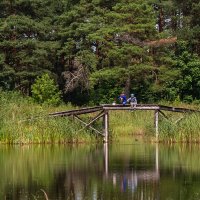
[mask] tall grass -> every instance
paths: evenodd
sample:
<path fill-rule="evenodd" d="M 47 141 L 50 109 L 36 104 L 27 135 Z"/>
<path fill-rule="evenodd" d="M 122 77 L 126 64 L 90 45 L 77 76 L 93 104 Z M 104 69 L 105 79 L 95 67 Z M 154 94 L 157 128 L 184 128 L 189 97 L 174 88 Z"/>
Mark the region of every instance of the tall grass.
<path fill-rule="evenodd" d="M 171 120 L 161 119 L 160 122 L 160 140 L 166 140 L 167 138 L 167 141 L 175 142 L 179 141 L 180 142 L 200 142 L 200 113 L 192 113 L 188 114 L 184 113 L 186 114 L 182 114 L 182 118 L 180 118 L 176 120 Z"/>
<path fill-rule="evenodd" d="M 72 109 L 72 105 L 62 105 L 58 107 L 45 106 L 45 105 L 42 106 L 34 103 L 30 98 L 25 98 L 18 93 L 14 92 L 6 93 L 1 91 L 0 100 L 0 142 L 5 143 L 51 143 L 86 142 L 90 142 L 96 140 L 94 136 L 90 134 L 89 135 L 86 129 L 80 132 L 77 131 L 83 127 L 77 122 L 72 122 L 70 118 L 65 117 L 61 118 L 57 118 L 49 117 L 47 113 Z"/>
<path fill-rule="evenodd" d="M 110 121 L 110 126 L 112 131 L 113 139 L 118 139 L 122 136 L 124 137 L 128 136 L 132 136 L 136 139 L 148 140 L 155 140 L 154 114 L 154 111 L 135 111 L 131 112 L 123 111 L 113 111 L 110 115 L 111 120 Z M 165 112 L 165 115 L 169 118 L 167 119 L 160 114 L 159 117 L 159 141 L 166 142 L 200 142 L 200 112 L 194 113 L 179 113 Z M 198 105 L 192 105 L 180 104 L 180 105 L 176 103 L 176 107 L 180 107 L 198 109 Z"/>
<path fill-rule="evenodd" d="M 135 138 L 148 138 L 152 136 L 154 132 L 154 113 L 150 111 L 113 111 L 111 112 L 110 113 L 110 126 L 112 133 L 113 139 L 116 140 L 124 138 L 130 138 L 131 135 Z"/>
<path fill-rule="evenodd" d="M 92 134 L 88 129 L 83 129 L 80 123 L 71 119 L 70 117 L 58 117 L 56 118 L 48 116 L 48 113 L 66 110 L 75 109 L 69 104 L 64 104 L 57 107 L 34 104 L 31 98 L 24 97 L 18 93 L 14 92 L 0 92 L 0 143 L 21 143 L 19 144 L 27 143 L 73 143 L 102 141 L 102 138 Z M 131 136 L 133 139 L 150 140 L 155 140 L 154 115 L 154 111 L 134 111 L 110 111 L 110 138 L 115 141 L 126 138 L 130 139 Z M 164 113 L 168 116 L 168 120 L 160 115 L 159 118 L 159 140 L 169 142 L 200 142 L 200 113 L 186 114 L 168 112 Z M 198 109 L 197 105 L 190 105 L 175 102 L 174 106 L 179 107 Z M 100 120 L 94 124 L 97 129 L 102 129 L 102 121 Z M 95 114 L 84 116 L 85 121 L 89 121 Z M 160 104 L 168 105 L 166 102 Z"/>

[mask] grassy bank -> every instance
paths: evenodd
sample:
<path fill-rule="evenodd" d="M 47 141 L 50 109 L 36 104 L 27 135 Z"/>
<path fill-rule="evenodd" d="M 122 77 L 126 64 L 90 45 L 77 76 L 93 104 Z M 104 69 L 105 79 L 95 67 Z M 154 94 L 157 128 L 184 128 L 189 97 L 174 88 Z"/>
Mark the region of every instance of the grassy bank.
<path fill-rule="evenodd" d="M 44 105 L 40 105 L 36 104 L 29 98 L 23 98 L 20 94 L 16 93 L 5 93 L 1 92 L 0 99 L 0 142 L 13 144 L 14 143 L 52 143 L 70 143 L 91 142 L 96 140 L 93 134 L 88 134 L 87 129 L 79 132 L 77 131 L 82 128 L 79 123 L 72 123 L 70 118 L 56 118 L 48 117 L 48 113 L 72 109 L 72 105 L 63 105 L 56 107 Z"/>
<path fill-rule="evenodd" d="M 21 143 L 19 144 L 28 143 L 74 143 L 103 141 L 101 137 L 97 137 L 88 130 L 86 129 L 79 131 L 82 127 L 79 122 L 73 121 L 73 123 L 69 117 L 57 118 L 48 117 L 48 113 L 59 111 L 74 109 L 70 104 L 64 104 L 56 107 L 36 104 L 30 98 L 24 97 L 17 93 L 7 93 L 1 92 L 0 99 L 0 143 Z M 131 112 L 119 111 L 112 111 L 110 114 L 110 134 L 112 141 L 135 140 L 145 140 L 150 141 L 155 140 L 154 117 L 154 111 L 135 111 Z M 159 120 L 159 140 L 166 142 L 200 142 L 200 114 L 186 114 L 166 112 L 167 119 L 160 115 Z M 199 109 L 199 106 L 182 104 L 180 102 L 173 105 L 179 107 L 192 108 Z M 100 130 L 102 127 L 102 122 L 99 121 L 95 126 Z M 95 116 L 91 115 L 90 118 Z"/>
<path fill-rule="evenodd" d="M 200 113 L 180 113 L 164 112 L 166 117 L 160 114 L 159 117 L 159 141 L 168 143 L 175 142 L 195 142 L 200 143 Z M 113 131 L 113 138 L 119 139 L 124 137 L 130 139 L 129 136 L 133 136 L 133 139 L 140 140 L 155 141 L 154 115 L 154 111 L 137 111 L 129 112 L 120 111 L 116 112 L 111 112 L 111 127 Z M 178 107 L 181 107 L 199 110 L 199 106 L 195 105 L 189 105 L 181 103 L 167 104 L 163 101 L 162 104 Z"/>

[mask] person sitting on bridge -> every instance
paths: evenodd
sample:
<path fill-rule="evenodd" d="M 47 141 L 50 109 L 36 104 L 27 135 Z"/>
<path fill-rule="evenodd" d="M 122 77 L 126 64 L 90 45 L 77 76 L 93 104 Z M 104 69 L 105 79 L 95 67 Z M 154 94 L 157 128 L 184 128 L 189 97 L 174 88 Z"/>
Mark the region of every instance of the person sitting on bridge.
<path fill-rule="evenodd" d="M 127 101 L 126 95 L 122 92 L 119 98 L 121 103 L 124 105 L 126 105 Z"/>
<path fill-rule="evenodd" d="M 130 102 L 131 106 L 132 107 L 136 107 L 137 103 L 137 98 L 133 95 L 135 94 L 131 94 L 130 98 L 126 101 L 129 102 Z"/>

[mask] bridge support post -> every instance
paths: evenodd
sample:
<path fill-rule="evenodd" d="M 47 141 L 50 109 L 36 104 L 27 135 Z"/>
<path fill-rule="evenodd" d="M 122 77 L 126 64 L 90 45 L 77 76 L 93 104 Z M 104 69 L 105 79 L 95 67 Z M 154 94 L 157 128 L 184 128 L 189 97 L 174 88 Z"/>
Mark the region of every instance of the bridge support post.
<path fill-rule="evenodd" d="M 104 126 L 104 142 L 107 143 L 108 141 L 109 127 L 109 116 L 108 111 L 105 111 L 104 114 L 103 118 Z"/>
<path fill-rule="evenodd" d="M 159 114 L 159 110 L 155 110 L 154 117 L 155 130 L 156 134 L 156 140 L 158 140 L 159 133 L 158 126 Z"/>
<path fill-rule="evenodd" d="M 108 175 L 108 143 L 104 143 L 104 171 L 106 178 Z"/>

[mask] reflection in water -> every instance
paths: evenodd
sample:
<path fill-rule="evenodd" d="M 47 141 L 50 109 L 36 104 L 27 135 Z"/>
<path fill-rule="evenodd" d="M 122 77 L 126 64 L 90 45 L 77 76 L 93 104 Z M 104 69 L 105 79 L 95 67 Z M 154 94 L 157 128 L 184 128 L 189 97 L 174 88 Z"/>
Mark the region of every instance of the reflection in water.
<path fill-rule="evenodd" d="M 200 152 L 200 146 L 172 146 L 139 144 L 123 145 L 104 145 L 102 146 L 89 145 L 65 146 L 1 146 L 0 151 L 0 199 L 45 199 L 44 193 L 41 189 L 47 193 L 49 199 L 68 199 L 83 200 L 90 199 L 94 200 L 101 199 L 113 199 L 156 200 L 179 199 L 183 200 L 192 199 L 200 199 L 200 194 L 199 190 L 200 182 L 200 160 L 198 155 Z"/>
<path fill-rule="evenodd" d="M 158 145 L 156 145 L 154 159 L 155 159 L 155 163 L 153 169 L 139 170 L 133 168 L 131 169 L 126 169 L 126 171 L 118 172 L 120 171 L 116 172 L 118 173 L 110 171 L 108 174 L 108 165 L 105 165 L 105 171 L 107 175 L 108 179 L 112 179 L 113 185 L 115 188 L 120 187 L 120 192 L 125 193 L 125 192 L 129 192 L 134 199 L 155 199 L 157 192 L 154 191 L 149 193 L 144 193 L 145 189 L 149 186 L 153 184 L 154 185 L 158 185 L 159 179 L 159 170 L 158 149 Z M 106 150 L 108 151 L 108 147 L 105 147 L 105 145 L 108 146 L 105 143 L 104 148 L 104 155 L 105 163 L 109 163 L 108 158 L 108 152 L 105 151 Z M 135 194 L 133 193 L 138 192 Z"/>
<path fill-rule="evenodd" d="M 114 187 L 119 186 L 120 186 L 121 191 L 124 192 L 129 191 L 133 193 L 136 191 L 138 184 L 139 183 L 146 182 L 158 182 L 159 180 L 159 169 L 158 150 L 158 144 L 156 144 L 155 153 L 155 168 L 156 169 L 139 171 L 135 170 L 128 170 L 125 172 L 117 172 L 119 173 L 113 172 L 109 172 L 108 167 L 109 169 L 108 150 L 108 143 L 104 144 L 104 171 L 108 180 L 111 179 L 112 179 L 113 185 Z M 142 194 L 143 196 L 143 192 L 142 190 Z"/>
<path fill-rule="evenodd" d="M 107 177 L 108 173 L 108 143 L 105 143 L 104 146 L 104 168 L 105 174 Z"/>

